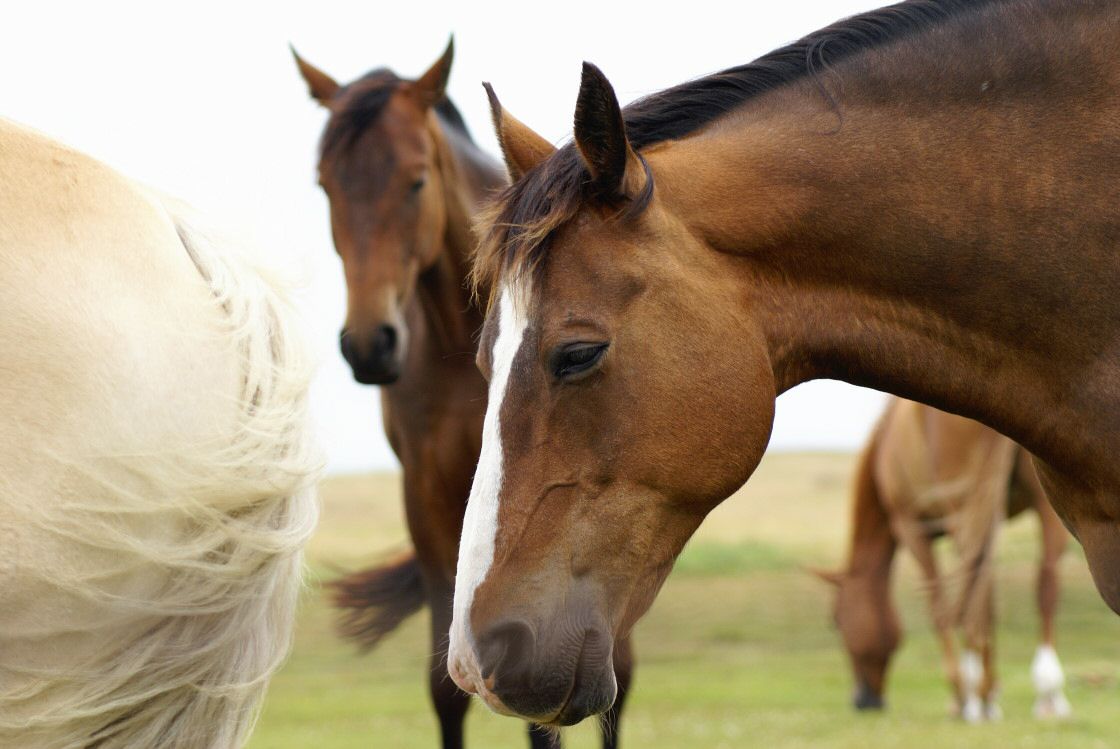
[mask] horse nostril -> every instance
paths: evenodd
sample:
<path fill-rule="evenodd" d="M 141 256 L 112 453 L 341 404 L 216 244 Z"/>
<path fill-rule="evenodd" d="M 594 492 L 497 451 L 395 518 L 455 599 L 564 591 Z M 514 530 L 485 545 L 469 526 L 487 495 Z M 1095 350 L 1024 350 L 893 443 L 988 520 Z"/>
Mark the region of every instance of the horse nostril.
<path fill-rule="evenodd" d="M 339 343 L 342 356 L 350 366 L 355 380 L 364 385 L 387 385 L 396 382 L 401 373 L 402 364 L 400 357 L 397 328 L 383 324 L 370 334 L 366 333 L 360 336 L 355 336 L 355 332 L 345 327 L 340 333 Z"/>
<path fill-rule="evenodd" d="M 377 329 L 374 335 L 372 343 L 372 350 L 383 355 L 391 355 L 396 349 L 398 335 L 397 331 L 394 327 L 387 325 L 381 325 Z"/>
<path fill-rule="evenodd" d="M 343 328 L 339 334 L 339 344 L 342 355 L 348 361 L 352 361 L 355 351 L 352 337 L 347 329 Z"/>
<path fill-rule="evenodd" d="M 505 682 L 516 681 L 524 674 L 528 673 L 535 641 L 535 637 L 529 625 L 521 621 L 510 621 L 498 624 L 488 630 L 479 637 L 479 663 L 482 678 Z"/>

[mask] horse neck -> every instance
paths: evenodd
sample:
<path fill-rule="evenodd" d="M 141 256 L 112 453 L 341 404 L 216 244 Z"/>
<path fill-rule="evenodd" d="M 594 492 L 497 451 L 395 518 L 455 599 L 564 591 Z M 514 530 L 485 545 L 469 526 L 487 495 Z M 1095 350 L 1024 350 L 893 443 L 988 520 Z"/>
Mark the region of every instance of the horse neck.
<path fill-rule="evenodd" d="M 421 274 L 418 284 L 418 300 L 435 332 L 441 348 L 450 353 L 473 352 L 475 336 L 482 324 L 482 314 L 469 292 L 467 281 L 475 240 L 472 224 L 474 215 L 487 193 L 504 183 L 504 175 L 501 168 L 464 136 L 454 132 L 433 112 L 429 117 L 429 127 L 435 144 L 446 215 L 446 228 L 442 239 L 443 247 L 435 263 Z"/>
<path fill-rule="evenodd" d="M 1069 475 L 1089 469 L 1120 480 L 1109 442 L 1092 436 L 1116 433 L 1114 396 L 1108 383 L 1120 367 L 1120 323 L 1109 290 L 1120 288 L 1120 266 L 1115 263 L 1116 205 L 1120 203 L 1120 154 L 1113 145 L 1120 116 L 1120 80 L 1113 70 L 1066 70 L 1065 65 L 1084 64 L 1095 44 L 1087 26 L 1072 24 L 1065 37 L 1088 34 L 1083 44 L 1048 58 L 1049 74 L 998 72 L 1004 59 L 1033 59 L 1011 40 L 985 45 L 974 64 L 957 58 L 954 83 L 942 83 L 922 60 L 896 74 L 879 70 L 845 81 L 843 65 L 823 82 L 844 92 L 835 109 L 812 80 L 774 91 L 689 138 L 646 149 L 660 201 L 722 259 L 747 319 L 768 337 L 778 393 L 810 378 L 832 378 L 883 390 L 978 419 L 1011 437 Z M 1092 133 L 1099 137 L 1071 138 L 1070 132 Z"/>
<path fill-rule="evenodd" d="M 888 514 L 881 500 L 875 476 L 874 467 L 880 444 L 882 429 L 877 427 L 870 442 L 860 457 L 854 481 L 849 554 L 845 572 L 848 577 L 865 579 L 882 583 L 875 588 L 889 589 L 890 572 L 897 545 Z"/>

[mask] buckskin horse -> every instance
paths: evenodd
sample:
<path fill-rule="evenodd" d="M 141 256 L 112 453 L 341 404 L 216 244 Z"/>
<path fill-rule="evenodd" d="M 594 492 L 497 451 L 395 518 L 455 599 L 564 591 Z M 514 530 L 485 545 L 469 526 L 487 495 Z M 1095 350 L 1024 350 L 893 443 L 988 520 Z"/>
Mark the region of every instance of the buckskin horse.
<path fill-rule="evenodd" d="M 1071 708 L 1063 690 L 1064 674 L 1054 646 L 1054 622 L 1058 600 L 1058 562 L 1068 540 L 1067 533 L 1047 501 L 1028 454 L 1009 439 L 976 422 L 909 401 L 892 399 L 859 460 L 854 483 L 850 548 L 844 569 L 837 572 L 815 571 L 836 588 L 834 620 L 844 642 L 856 681 L 856 709 L 882 708 L 887 668 L 901 637 L 901 627 L 891 599 L 891 569 L 898 546 L 908 550 L 918 564 L 929 598 L 930 613 L 942 653 L 942 663 L 960 716 L 970 722 L 1000 718 L 994 652 L 994 543 L 1003 521 L 1033 507 L 1039 517 L 1042 549 L 1037 585 L 1037 602 L 1041 620 L 1040 642 L 1030 668 L 1037 695 L 1033 713 L 1039 718 L 1068 717 Z M 950 606 L 932 545 L 939 536 L 950 536 L 959 553 L 960 601 Z M 960 625 L 966 648 L 958 660 L 953 630 Z"/>
<path fill-rule="evenodd" d="M 247 254 L 216 242 L 187 210 L 142 188 L 97 161 L 24 128 L 0 121 L 0 529 L 0 746 L 27 749 L 232 749 L 244 743 L 271 675 L 287 654 L 301 582 L 302 548 L 318 518 L 313 486 L 322 460 L 312 438 L 306 405 L 311 369 L 282 288 Z"/>
<path fill-rule="evenodd" d="M 766 448 L 777 394 L 813 378 L 832 378 L 883 390 L 981 421 L 1029 449 L 1053 507 L 1082 545 L 1100 594 L 1120 611 L 1120 207 L 1120 4 L 1103 0 L 913 0 L 842 21 L 751 63 L 653 94 L 622 110 L 605 75 L 586 63 L 575 112 L 574 142 L 557 149 L 493 103 L 504 156 L 521 178 L 500 196 L 484 222 L 473 274 L 491 298 L 477 356 L 490 391 L 480 456 L 460 543 L 449 664 L 453 679 L 497 710 L 549 724 L 568 724 L 609 707 L 615 691 L 610 647 L 647 610 L 680 550 L 707 513 L 748 479 Z"/>
<path fill-rule="evenodd" d="M 344 612 L 343 632 L 368 649 L 426 602 L 431 612 L 430 694 L 438 717 L 444 748 L 459 749 L 469 697 L 447 678 L 446 654 L 458 544 L 466 501 L 479 452 L 487 396 L 485 382 L 474 365 L 475 337 L 482 324 L 482 313 L 473 300 L 466 281 L 475 241 L 471 223 L 482 201 L 507 182 L 503 168 L 474 144 L 458 111 L 445 93 L 454 52 L 450 43 L 441 58 L 417 80 L 403 80 L 387 69 L 377 69 L 344 86 L 295 54 L 295 58 L 312 96 L 330 112 L 320 145 L 319 178 L 329 200 L 333 237 L 344 267 L 348 291 L 348 314 L 339 342 L 357 382 L 380 385 L 385 432 L 402 465 L 406 516 L 415 551 L 379 568 L 357 572 L 332 584 L 335 602 Z M 614 658 L 621 687 L 619 703 L 604 725 L 604 747 L 616 747 L 618 715 L 632 666 L 628 643 L 621 643 Z M 535 747 L 558 746 L 556 734 L 530 727 L 530 744 Z"/>

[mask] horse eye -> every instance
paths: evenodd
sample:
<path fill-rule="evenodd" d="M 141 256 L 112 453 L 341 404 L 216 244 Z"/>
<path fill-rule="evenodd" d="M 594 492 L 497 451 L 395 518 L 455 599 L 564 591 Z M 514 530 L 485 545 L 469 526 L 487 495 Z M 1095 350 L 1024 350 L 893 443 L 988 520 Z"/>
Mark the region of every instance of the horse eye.
<path fill-rule="evenodd" d="M 414 194 L 418 193 L 426 184 L 426 177 L 420 177 L 413 182 L 410 186 L 410 192 Z"/>
<path fill-rule="evenodd" d="M 605 343 L 575 343 L 562 346 L 555 350 L 550 357 L 550 370 L 556 379 L 566 381 L 571 381 L 586 373 L 590 373 L 601 360 L 609 345 Z"/>

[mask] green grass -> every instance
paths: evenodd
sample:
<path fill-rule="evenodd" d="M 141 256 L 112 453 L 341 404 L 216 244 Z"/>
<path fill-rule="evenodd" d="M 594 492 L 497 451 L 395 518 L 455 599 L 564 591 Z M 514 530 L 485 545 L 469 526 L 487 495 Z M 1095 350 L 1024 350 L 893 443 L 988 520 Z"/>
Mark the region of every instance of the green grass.
<path fill-rule="evenodd" d="M 788 552 L 773 544 L 756 541 L 744 541 L 739 543 L 699 542 L 688 544 L 674 566 L 674 576 L 724 576 L 741 575 L 753 572 L 787 569 L 794 565 L 794 560 Z"/>
<path fill-rule="evenodd" d="M 1014 522 L 1000 543 L 998 656 L 1006 718 L 1001 724 L 968 727 L 948 717 L 949 700 L 912 566 L 904 561 L 895 585 L 908 636 L 894 663 L 888 697 L 891 709 L 882 715 L 855 715 L 847 706 L 851 687 L 847 665 L 829 621 L 830 593 L 801 569 L 803 564 L 835 564 L 840 559 L 847 527 L 846 484 L 852 458 L 844 455 L 779 455 L 767 458 L 748 488 L 716 511 L 683 554 L 678 567 L 635 634 L 638 663 L 634 690 L 621 727 L 624 745 L 652 749 L 690 747 L 844 747 L 876 749 L 934 747 L 1114 747 L 1120 739 L 1120 689 L 1117 685 L 1120 621 L 1101 604 L 1077 551 L 1065 558 L 1059 651 L 1066 666 L 1075 718 L 1060 724 L 1042 724 L 1029 717 L 1033 695 L 1028 671 L 1036 630 L 1032 591 L 1037 534 L 1033 518 Z M 331 633 L 331 617 L 313 585 L 301 611 L 294 654 L 272 685 L 251 749 L 351 749 L 377 747 L 434 749 L 438 744 L 434 718 L 427 702 L 424 667 L 428 647 L 426 614 L 416 617 L 368 656 L 359 657 Z M 401 545 L 404 538 L 394 477 L 354 477 L 329 481 L 324 488 L 324 522 L 310 552 L 313 570 L 328 577 L 333 566 L 351 567 L 376 557 L 371 552 Z M 467 720 L 470 749 L 528 746 L 519 723 L 474 705 Z M 585 724 L 565 731 L 566 747 L 598 747 L 597 727 Z"/>

